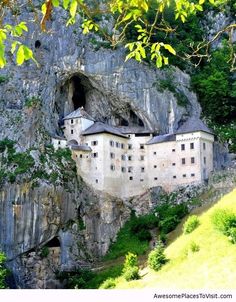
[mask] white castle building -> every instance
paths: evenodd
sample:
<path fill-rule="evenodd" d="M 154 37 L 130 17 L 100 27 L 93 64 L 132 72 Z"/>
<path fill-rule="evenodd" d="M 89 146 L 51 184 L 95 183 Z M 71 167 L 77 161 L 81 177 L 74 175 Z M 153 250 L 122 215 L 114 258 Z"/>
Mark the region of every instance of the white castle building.
<path fill-rule="evenodd" d="M 190 118 L 186 123 L 181 126 L 175 134 L 170 134 L 154 136 L 152 132 L 141 127 L 114 127 L 101 122 L 97 122 L 85 112 L 83 108 L 79 108 L 65 117 L 64 132 L 65 138 L 57 137 L 53 138 L 53 144 L 56 149 L 60 147 L 63 148 L 67 146 L 71 148 L 73 158 L 76 162 L 78 174 L 82 177 L 84 181 L 97 190 L 103 191 L 122 198 L 126 198 L 143 193 L 152 187 L 161 186 L 167 191 L 173 190 L 180 185 L 195 184 L 201 183 L 208 179 L 209 175 L 213 170 L 213 149 L 214 135 L 199 118 Z"/>

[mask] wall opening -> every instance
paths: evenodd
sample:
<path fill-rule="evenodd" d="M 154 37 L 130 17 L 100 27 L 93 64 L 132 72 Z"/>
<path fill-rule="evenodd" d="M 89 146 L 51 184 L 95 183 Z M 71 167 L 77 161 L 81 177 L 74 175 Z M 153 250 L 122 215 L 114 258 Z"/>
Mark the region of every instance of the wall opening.
<path fill-rule="evenodd" d="M 73 76 L 71 79 L 72 87 L 73 90 L 72 101 L 74 108 L 74 110 L 79 109 L 77 108 L 84 107 L 85 109 L 86 102 L 85 91 L 84 87 L 81 83 L 81 79 L 77 76 Z"/>
<path fill-rule="evenodd" d="M 56 237 L 52 238 L 51 240 L 45 244 L 45 247 L 60 247 L 60 242 L 58 238 Z"/>
<path fill-rule="evenodd" d="M 144 123 L 143 122 L 133 111 L 134 110 L 130 110 L 130 120 L 131 124 L 141 126 L 139 127 L 144 127 Z"/>
<path fill-rule="evenodd" d="M 42 43 L 38 40 L 36 40 L 35 43 L 35 48 L 40 48 L 41 44 Z"/>

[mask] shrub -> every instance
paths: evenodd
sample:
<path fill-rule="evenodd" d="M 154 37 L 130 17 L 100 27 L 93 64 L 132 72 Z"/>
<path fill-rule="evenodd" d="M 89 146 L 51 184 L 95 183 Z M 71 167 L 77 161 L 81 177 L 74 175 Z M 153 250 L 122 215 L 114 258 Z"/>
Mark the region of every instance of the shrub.
<path fill-rule="evenodd" d="M 144 229 L 140 230 L 137 234 L 138 239 L 141 241 L 149 241 L 153 238 L 152 237 L 150 233 L 147 229 Z"/>
<path fill-rule="evenodd" d="M 2 289 L 6 288 L 6 284 L 5 282 L 8 272 L 9 271 L 5 268 L 6 256 L 2 253 L 0 251 L 0 289 Z"/>
<path fill-rule="evenodd" d="M 149 253 L 148 259 L 148 263 L 149 267 L 155 270 L 156 271 L 160 270 L 163 265 L 167 262 L 167 259 L 164 253 L 164 251 L 163 244 L 160 242 L 158 242 L 157 246 L 154 250 Z"/>
<path fill-rule="evenodd" d="M 103 282 L 99 288 L 102 289 L 111 289 L 115 287 L 116 285 L 115 279 L 111 278 L 109 278 Z"/>
<path fill-rule="evenodd" d="M 233 227 L 229 229 L 229 237 L 230 241 L 234 244 L 236 244 L 236 228 L 234 227 Z"/>
<path fill-rule="evenodd" d="M 134 254 L 129 252 L 126 256 L 125 259 L 123 271 L 123 276 L 127 282 L 128 281 L 138 279 L 140 278 L 138 264 L 137 255 Z"/>
<path fill-rule="evenodd" d="M 140 279 L 139 270 L 140 269 L 136 266 L 132 267 L 128 267 L 124 270 L 123 275 L 123 276 L 127 282 L 128 281 Z"/>
<path fill-rule="evenodd" d="M 191 252 L 193 252 L 194 253 L 199 251 L 200 250 L 200 246 L 193 241 L 193 242 L 190 243 L 190 248 Z"/>
<path fill-rule="evenodd" d="M 49 254 L 49 248 L 47 246 L 43 246 L 45 247 L 42 247 L 40 254 L 41 259 L 42 258 L 46 258 Z"/>
<path fill-rule="evenodd" d="M 219 209 L 215 210 L 211 217 L 212 221 L 212 222 L 216 228 L 217 229 L 225 235 L 229 236 L 230 234 L 230 229 L 235 228 L 236 228 L 236 215 L 229 210 L 223 209 Z"/>
<path fill-rule="evenodd" d="M 183 229 L 184 233 L 187 234 L 191 233 L 192 231 L 196 229 L 199 225 L 200 224 L 199 219 L 196 215 L 191 215 L 193 216 L 190 216 L 184 224 Z"/>

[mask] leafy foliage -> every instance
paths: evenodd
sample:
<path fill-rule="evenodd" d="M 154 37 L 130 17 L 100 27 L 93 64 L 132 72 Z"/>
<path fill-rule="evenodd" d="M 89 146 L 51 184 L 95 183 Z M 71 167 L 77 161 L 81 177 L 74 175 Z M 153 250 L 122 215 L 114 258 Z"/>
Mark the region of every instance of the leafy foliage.
<path fill-rule="evenodd" d="M 212 215 L 211 219 L 213 224 L 216 228 L 217 229 L 225 235 L 228 236 L 230 235 L 230 231 L 232 228 L 236 228 L 236 213 L 235 215 L 232 211 L 224 209 L 217 209 Z"/>
<path fill-rule="evenodd" d="M 200 224 L 199 219 L 196 215 L 191 215 L 193 216 L 190 216 L 184 224 L 183 229 L 184 233 L 187 234 L 191 233 L 192 231 L 196 229 L 199 225 Z"/>
<path fill-rule="evenodd" d="M 7 270 L 4 265 L 6 261 L 6 258 L 4 254 L 2 253 L 0 253 L 0 289 L 2 289 L 6 288 L 6 285 L 5 280 L 7 276 L 8 271 Z"/>
<path fill-rule="evenodd" d="M 162 243 L 160 242 L 158 242 L 156 247 L 154 250 L 149 253 L 148 260 L 148 266 L 154 270 L 157 271 L 161 269 L 163 265 L 167 262 L 167 259 L 164 253 L 164 248 Z"/>
<path fill-rule="evenodd" d="M 140 278 L 138 264 L 137 255 L 134 254 L 129 252 L 126 256 L 125 258 L 123 272 L 123 277 L 124 277 L 126 281 L 136 280 Z"/>
<path fill-rule="evenodd" d="M 116 284 L 116 283 L 115 279 L 111 278 L 109 278 L 103 282 L 99 288 L 102 289 L 110 289 L 115 288 Z"/>

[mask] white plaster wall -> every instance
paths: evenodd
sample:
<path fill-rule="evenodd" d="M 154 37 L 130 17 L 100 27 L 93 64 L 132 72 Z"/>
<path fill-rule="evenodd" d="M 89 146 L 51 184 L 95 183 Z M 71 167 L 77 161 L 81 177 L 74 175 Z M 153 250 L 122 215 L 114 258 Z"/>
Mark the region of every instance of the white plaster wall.
<path fill-rule="evenodd" d="M 67 140 L 58 139 L 54 138 L 52 138 L 52 144 L 55 150 L 58 150 L 60 148 L 66 148 L 67 146 Z"/>
<path fill-rule="evenodd" d="M 71 119 L 67 120 L 65 120 L 65 125 L 64 134 L 67 139 L 68 143 L 71 140 L 75 140 L 79 143 L 77 144 L 81 144 L 81 132 L 85 130 L 94 123 L 93 121 L 83 118 L 75 118 L 74 120 L 73 118 L 73 123 L 71 123 Z M 73 130 L 73 134 L 71 134 L 71 130 Z"/>

